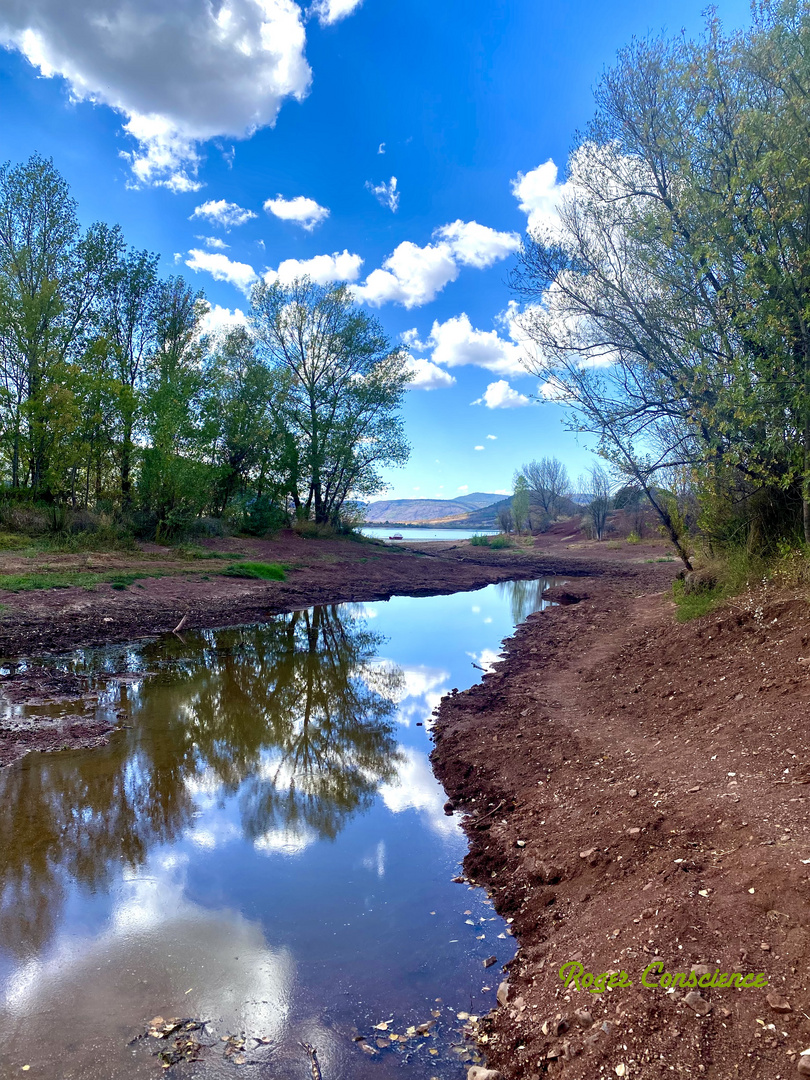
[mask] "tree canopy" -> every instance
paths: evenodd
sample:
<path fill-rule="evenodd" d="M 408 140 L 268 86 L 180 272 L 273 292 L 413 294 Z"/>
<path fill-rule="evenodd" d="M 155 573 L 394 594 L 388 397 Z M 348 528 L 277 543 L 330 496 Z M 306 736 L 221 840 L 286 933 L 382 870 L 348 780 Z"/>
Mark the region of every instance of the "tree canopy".
<path fill-rule="evenodd" d="M 800 0 L 759 4 L 751 29 L 726 35 L 712 14 L 700 40 L 652 38 L 631 42 L 599 83 L 596 116 L 573 150 L 556 226 L 536 231 L 524 247 L 513 283 L 527 302 L 521 322 L 539 348 L 527 365 L 547 378 L 549 392 L 571 403 L 579 429 L 595 434 L 600 452 L 651 498 L 674 542 L 679 543 L 676 521 L 654 491 L 660 474 L 687 471 L 708 501 L 723 492 L 729 512 L 764 488 L 783 492 L 786 531 L 798 527 L 810 543 L 810 107 L 810 5 Z"/>
<path fill-rule="evenodd" d="M 306 278 L 287 285 L 260 283 L 254 290 L 247 324 L 223 335 L 205 333 L 206 299 L 179 277 L 161 278 L 158 255 L 128 247 L 119 228 L 97 223 L 82 231 L 68 186 L 50 161 L 36 155 L 23 164 L 0 166 L 0 496 L 84 508 L 104 508 L 146 535 L 177 536 L 199 515 L 224 516 L 239 528 L 260 532 L 298 518 L 339 525 L 351 500 L 367 498 L 382 488 L 380 467 L 403 464 L 409 454 L 399 411 L 410 379 L 403 350 L 391 347 L 379 323 L 358 308 L 345 285 L 317 286 Z"/>

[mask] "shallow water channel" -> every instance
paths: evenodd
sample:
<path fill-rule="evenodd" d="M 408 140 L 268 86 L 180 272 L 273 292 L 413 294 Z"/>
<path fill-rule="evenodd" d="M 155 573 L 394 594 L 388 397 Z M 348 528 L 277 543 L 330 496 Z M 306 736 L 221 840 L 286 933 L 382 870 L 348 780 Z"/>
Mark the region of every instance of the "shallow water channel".
<path fill-rule="evenodd" d="M 493 585 L 476 592 L 314 608 L 272 618 L 265 623 L 76 653 L 56 663 L 92 675 L 100 709 L 123 709 L 126 727 L 101 749 L 32 755 L 0 772 L 0 1077 L 30 1076 L 56 1080 L 137 1080 L 162 1074 L 159 1052 L 172 1053 L 176 1039 L 159 1040 L 144 1033 L 153 1016 L 205 1019 L 208 1027 L 188 1033 L 196 1063 L 180 1062 L 168 1075 L 312 1080 L 312 1058 L 302 1043 L 314 1046 L 323 1080 L 462 1079 L 476 1051 L 462 1033 L 467 1014 L 482 1016 L 493 1006 L 502 966 L 514 954 L 514 943 L 483 890 L 454 882 L 467 847 L 458 820 L 443 813 L 445 795 L 429 767 L 431 713 L 444 693 L 476 682 L 516 623 L 541 606 L 546 580 Z"/>

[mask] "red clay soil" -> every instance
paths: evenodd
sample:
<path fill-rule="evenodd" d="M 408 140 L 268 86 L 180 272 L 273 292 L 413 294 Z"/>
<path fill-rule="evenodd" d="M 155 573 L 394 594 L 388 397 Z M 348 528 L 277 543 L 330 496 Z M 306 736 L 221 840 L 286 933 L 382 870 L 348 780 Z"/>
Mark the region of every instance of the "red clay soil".
<path fill-rule="evenodd" d="M 558 1075 L 575 1080 L 597 1077 L 783 1078 L 810 1074 L 810 1059 L 797 1056 L 810 1046 L 810 839 L 807 814 L 810 786 L 810 608 L 806 594 L 759 590 L 716 613 L 678 625 L 665 579 L 676 568 L 660 566 L 635 579 L 610 576 L 569 583 L 568 591 L 589 594 L 582 602 L 532 615 L 505 647 L 505 659 L 480 685 L 442 701 L 435 730 L 434 766 L 455 805 L 464 812 L 471 848 L 464 867 L 467 877 L 490 890 L 500 913 L 510 919 L 520 948 L 501 987 L 501 1004 L 478 1028 L 490 1066 L 508 1080 Z M 704 980 L 704 987 L 645 988 L 641 974 L 653 963 L 647 983 L 678 973 Z M 624 971 L 631 985 L 591 993 L 586 975 Z M 720 988 L 717 973 L 767 976 L 765 987 Z M 572 961 L 584 973 L 566 988 L 559 969 Z"/>

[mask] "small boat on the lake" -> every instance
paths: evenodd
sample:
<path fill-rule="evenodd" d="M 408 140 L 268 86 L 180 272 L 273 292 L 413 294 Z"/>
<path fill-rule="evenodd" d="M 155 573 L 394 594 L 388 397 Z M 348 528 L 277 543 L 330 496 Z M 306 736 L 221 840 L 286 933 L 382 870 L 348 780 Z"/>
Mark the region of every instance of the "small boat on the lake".
<path fill-rule="evenodd" d="M 398 533 L 389 536 L 389 540 L 401 540 L 404 538 L 402 534 Z"/>

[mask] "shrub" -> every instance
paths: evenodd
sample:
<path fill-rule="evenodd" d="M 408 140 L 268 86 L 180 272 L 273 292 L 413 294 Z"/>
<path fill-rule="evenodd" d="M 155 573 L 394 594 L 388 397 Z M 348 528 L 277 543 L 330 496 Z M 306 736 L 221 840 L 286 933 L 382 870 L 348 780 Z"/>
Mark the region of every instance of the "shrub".
<path fill-rule="evenodd" d="M 634 545 L 640 543 L 642 538 L 637 531 L 633 528 L 626 538 L 626 543 Z"/>
<path fill-rule="evenodd" d="M 303 538 L 310 539 L 331 539 L 336 535 L 336 531 L 333 525 L 326 523 L 318 523 L 308 520 L 297 520 L 292 527 L 294 532 Z"/>

